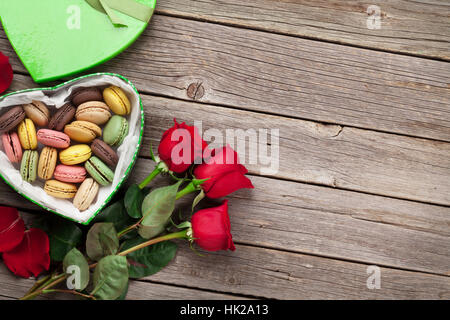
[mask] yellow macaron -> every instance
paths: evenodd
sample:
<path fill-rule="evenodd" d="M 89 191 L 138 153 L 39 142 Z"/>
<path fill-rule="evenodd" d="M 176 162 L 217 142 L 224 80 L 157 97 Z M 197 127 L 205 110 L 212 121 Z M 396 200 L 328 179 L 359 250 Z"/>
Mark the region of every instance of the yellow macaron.
<path fill-rule="evenodd" d="M 75 121 L 65 126 L 64 131 L 72 140 L 84 143 L 89 143 L 93 141 L 96 137 L 100 137 L 102 135 L 102 131 L 100 127 L 92 122 L 84 121 Z"/>
<path fill-rule="evenodd" d="M 120 115 L 126 115 L 130 114 L 131 110 L 131 104 L 128 98 L 121 88 L 115 86 L 111 86 L 103 90 L 103 96 L 104 100 L 109 107 L 115 114 Z"/>
<path fill-rule="evenodd" d="M 39 159 L 38 168 L 38 176 L 43 180 L 48 180 L 52 178 L 56 166 L 58 155 L 57 149 L 50 147 L 44 147 L 41 152 Z"/>
<path fill-rule="evenodd" d="M 18 134 L 20 142 L 24 150 L 33 150 L 37 148 L 37 138 L 35 126 L 32 120 L 27 118 L 20 123 L 18 127 Z"/>
<path fill-rule="evenodd" d="M 67 165 L 74 165 L 82 163 L 88 160 L 91 156 L 91 149 L 88 145 L 82 144 L 78 144 L 80 145 L 75 145 L 68 148 L 60 152 L 59 157 L 62 164 Z"/>
<path fill-rule="evenodd" d="M 57 198 L 66 199 L 70 199 L 74 198 L 77 192 L 77 188 L 75 185 L 68 183 L 61 182 L 56 180 L 47 180 L 44 186 L 44 191 L 49 195 Z"/>

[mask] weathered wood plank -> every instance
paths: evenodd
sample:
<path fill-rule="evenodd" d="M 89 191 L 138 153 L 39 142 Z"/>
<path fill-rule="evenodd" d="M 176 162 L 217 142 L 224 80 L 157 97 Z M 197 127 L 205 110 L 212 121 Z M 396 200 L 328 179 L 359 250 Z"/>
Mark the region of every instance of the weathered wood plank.
<path fill-rule="evenodd" d="M 450 271 L 450 217 L 448 208 L 407 201 L 386 198 L 358 193 L 260 177 L 251 177 L 256 190 L 241 190 L 230 196 L 230 212 L 233 237 L 238 243 L 323 256 L 420 271 L 448 275 Z M 39 209 L 16 194 L 3 183 L 0 183 L 0 204 Z M 153 166 L 150 160 L 140 158 L 128 183 L 141 182 Z M 190 212 L 188 203 L 193 198 L 189 198 L 177 206 L 186 213 Z M 158 186 L 170 183 L 169 178 L 161 177 L 152 184 Z M 218 202 L 208 201 L 203 205 L 212 206 Z"/>
<path fill-rule="evenodd" d="M 382 195 L 446 205 L 450 205 L 450 143 L 401 136 L 333 125 L 329 125 L 220 107 L 215 107 L 144 95 L 143 100 L 146 110 L 146 125 L 144 146 L 140 155 L 149 156 L 150 140 L 155 147 L 158 143 L 163 131 L 173 125 L 173 118 L 193 124 L 195 120 L 202 120 L 203 130 L 218 129 L 225 136 L 227 129 L 257 130 L 260 128 L 279 129 L 279 171 L 270 175 L 274 177 L 372 193 Z M 258 160 L 258 164 L 250 164 L 249 154 L 256 154 L 260 150 L 267 147 L 264 140 L 260 139 L 257 146 L 249 146 L 248 140 L 246 151 L 240 153 L 241 159 L 253 174 L 261 174 L 261 168 L 267 168 Z M 242 145 L 246 143 L 245 136 L 235 140 Z M 274 143 L 268 138 L 267 143 Z"/>
<path fill-rule="evenodd" d="M 240 296 L 234 296 L 229 294 L 225 294 L 210 292 L 188 288 L 173 286 L 142 281 L 131 281 L 126 299 L 129 300 L 167 300 L 171 299 L 182 300 L 235 300 L 233 299 L 245 300 L 250 299 Z"/>
<path fill-rule="evenodd" d="M 212 300 L 235 299 L 246 299 L 241 297 L 225 294 L 207 292 L 199 290 L 178 287 L 148 282 L 131 280 L 128 290 L 127 299 L 132 300 L 136 300 L 181 299 L 185 300 L 204 299 Z M 26 279 L 16 277 L 7 269 L 3 263 L 0 263 L 0 291 L 0 300 L 5 300 L 18 299 L 24 295 L 31 287 L 34 283 L 34 278 Z M 74 299 L 78 298 L 68 294 L 49 294 L 40 296 L 36 299 Z"/>
<path fill-rule="evenodd" d="M 221 130 L 225 140 L 226 129 L 232 129 L 279 129 L 280 134 L 279 149 L 279 171 L 273 174 L 273 177 L 318 184 L 388 196 L 445 205 L 450 205 L 450 143 L 433 141 L 365 130 L 281 117 L 240 110 L 151 96 L 142 95 L 146 116 L 146 124 L 144 144 L 141 155 L 148 156 L 151 141 L 154 146 L 158 145 L 162 132 L 173 125 L 173 118 L 193 124 L 195 120 L 203 120 L 203 131 L 213 128 Z M 259 149 L 267 147 L 266 142 L 259 140 L 258 145 L 250 149 L 247 142 L 245 154 L 241 153 L 241 160 L 249 164 L 249 152 L 257 153 Z M 25 76 L 17 75 L 12 89 L 22 88 L 28 81 Z M 259 163 L 247 165 L 252 173 L 261 174 L 261 167 L 266 167 Z M 240 138 L 235 140 L 243 143 L 244 139 Z"/>
<path fill-rule="evenodd" d="M 259 177 L 251 177 L 255 186 L 255 190 L 241 190 L 232 195 L 229 203 L 232 232 L 237 242 L 256 246 L 260 246 L 350 260 L 414 270 L 450 275 L 450 236 L 449 232 L 450 218 L 448 208 L 392 199 L 333 189 Z M 129 182 L 141 182 L 151 169 L 152 163 L 141 158 L 134 170 Z M 162 178 L 154 182 L 154 185 L 168 184 L 170 180 Z M 179 206 L 189 213 L 189 201 Z M 207 205 L 212 206 L 218 202 L 210 201 Z"/>
<path fill-rule="evenodd" d="M 18 299 L 26 294 L 29 289 L 33 286 L 34 282 L 34 278 L 25 279 L 15 276 L 7 269 L 2 260 L 0 260 L 0 300 L 9 299 Z M 43 295 L 37 298 L 37 300 L 67 299 L 72 297 L 64 293 L 60 295 L 56 294 L 49 294 L 47 295 Z"/>
<path fill-rule="evenodd" d="M 450 299 L 450 277 L 438 276 L 385 268 L 381 268 L 381 289 L 367 290 L 366 282 L 368 277 L 367 270 L 367 265 L 352 263 L 317 257 L 239 245 L 235 252 L 226 252 L 208 253 L 206 257 L 199 257 L 184 244 L 180 249 L 174 262 L 161 272 L 147 279 L 162 282 L 206 288 L 238 294 L 252 295 L 256 297 L 284 299 Z"/>
<path fill-rule="evenodd" d="M 450 141 L 450 90 L 449 86 L 450 70 L 445 62 L 385 53 L 261 32 L 156 15 L 151 24 L 135 44 L 124 53 L 93 71 L 107 71 L 120 73 L 131 79 L 141 91 L 183 99 L 192 100 L 299 118 L 398 133 L 408 135 Z M 0 49 L 9 55 L 16 71 L 26 71 L 1 32 Z M 196 85 L 202 85 L 197 91 Z"/>
<path fill-rule="evenodd" d="M 207 257 L 200 257 L 190 250 L 186 243 L 180 243 L 180 248 L 175 259 L 166 269 L 146 279 L 163 283 L 158 285 L 151 283 L 131 282 L 129 299 L 183 299 L 185 294 L 202 299 L 228 299 L 230 294 L 236 294 L 264 298 L 289 299 L 450 299 L 450 277 L 439 276 L 406 271 L 381 268 L 381 289 L 367 289 L 367 265 L 305 255 L 240 245 L 235 252 L 204 253 Z M 30 279 L 22 279 L 12 276 L 4 266 L 0 264 L 0 276 L 1 282 L 0 295 L 17 298 L 23 295 L 34 282 Z M 198 288 L 230 293 L 216 295 L 195 290 Z M 180 285 L 190 287 L 189 289 L 169 288 L 163 284 Z M 57 295 L 52 297 L 44 296 L 41 298 L 71 298 Z"/>
<path fill-rule="evenodd" d="M 385 0 L 363 1 L 356 1 L 300 0 L 292 1 L 258 0 L 249 2 L 236 0 L 224 1 L 167 0 L 158 3 L 157 12 L 167 14 L 258 29 L 267 31 L 336 42 L 395 52 L 400 52 L 423 56 L 450 60 L 450 23 L 448 18 L 450 14 L 450 6 L 448 1 L 389 1 Z M 381 29 L 367 29 L 368 9 L 369 5 L 377 5 L 381 10 L 380 15 Z"/>

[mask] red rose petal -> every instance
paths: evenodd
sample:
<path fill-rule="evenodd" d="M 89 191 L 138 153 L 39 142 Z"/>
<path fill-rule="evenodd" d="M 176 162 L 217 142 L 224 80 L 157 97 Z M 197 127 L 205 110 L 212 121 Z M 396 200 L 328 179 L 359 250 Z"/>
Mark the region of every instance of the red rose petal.
<path fill-rule="evenodd" d="M 6 266 L 15 274 L 28 279 L 31 275 L 38 276 L 43 271 L 48 269 L 50 265 L 49 246 L 49 240 L 47 234 L 40 229 L 32 228 L 25 232 L 25 235 L 22 241 L 17 247 L 10 251 L 3 254 L 3 259 Z"/>
<path fill-rule="evenodd" d="M 9 62 L 9 58 L 6 56 L 1 52 L 0 53 L 0 94 L 7 90 L 11 84 L 13 77 L 13 70 Z"/>
<path fill-rule="evenodd" d="M 195 242 L 203 249 L 208 251 L 229 250 L 234 251 L 235 248 L 230 230 L 230 221 L 228 213 L 228 201 L 224 200 L 221 206 L 211 208 L 203 209 L 194 213 L 191 220 L 193 233 L 193 237 L 195 238 Z"/>
<path fill-rule="evenodd" d="M 244 188 L 248 188 L 253 189 L 254 187 L 249 179 L 238 171 L 233 171 L 235 172 L 230 172 L 219 177 L 206 181 L 204 184 L 206 184 L 204 189 L 206 193 L 209 198 L 220 198 L 228 195 L 240 189 Z M 207 184 L 210 180 L 212 184 Z"/>
<path fill-rule="evenodd" d="M 187 170 L 194 162 L 202 159 L 203 154 L 203 150 L 207 147 L 207 143 L 201 137 L 198 129 L 194 126 L 189 126 L 184 122 L 180 124 L 174 118 L 174 126 L 173 126 L 164 132 L 158 147 L 158 153 L 161 160 L 164 161 L 170 170 L 177 173 L 181 173 Z M 189 152 L 189 154 L 185 154 L 184 151 Z"/>
<path fill-rule="evenodd" d="M 5 252 L 11 250 L 21 243 L 24 236 L 25 228 L 24 221 L 20 217 L 17 209 L 10 207 L 5 207 L 1 206 L 0 209 L 0 252 Z"/>
<path fill-rule="evenodd" d="M 210 158 L 205 161 L 205 163 L 198 165 L 194 170 L 194 176 L 198 179 L 209 179 L 200 186 L 205 192 L 207 197 L 212 198 L 219 198 L 227 195 L 242 188 L 254 188 L 251 182 L 245 175 L 248 171 L 245 167 L 239 163 L 239 158 L 236 152 L 228 145 L 227 146 L 219 149 L 214 149 Z"/>

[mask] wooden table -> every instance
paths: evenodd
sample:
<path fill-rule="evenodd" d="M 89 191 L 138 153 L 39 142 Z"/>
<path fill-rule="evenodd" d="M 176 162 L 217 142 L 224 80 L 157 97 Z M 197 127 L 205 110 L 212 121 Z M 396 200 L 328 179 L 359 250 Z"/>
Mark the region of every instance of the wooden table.
<path fill-rule="evenodd" d="M 131 283 L 128 299 L 250 299 L 254 298 L 301 299 L 450 299 L 450 7 L 448 1 L 369 1 L 275 0 L 228 1 L 161 0 L 151 24 L 135 44 L 119 56 L 94 70 L 120 73 L 132 80 L 141 93 L 146 113 L 146 128 L 143 149 L 129 182 L 142 180 L 153 165 L 149 158 L 150 143 L 157 145 L 163 130 L 171 126 L 173 117 L 192 124 L 194 120 L 203 120 L 203 129 L 279 129 L 280 166 L 277 174 L 261 174 L 259 164 L 247 166 L 256 189 L 239 191 L 229 197 L 232 228 L 237 250 L 198 256 L 181 242 L 176 260 L 159 274 Z M 16 74 L 11 91 L 36 86 L 15 54 L 2 31 L 0 35 L 0 50 L 10 57 Z M 2 265 L 0 269 L 0 296 L 6 299 L 19 298 L 34 281 L 15 278 Z M 23 212 L 39 213 L 43 211 L 23 199 L 2 182 L 0 186 L 0 204 L 19 207 Z M 381 29 L 367 28 L 368 5 L 380 7 Z M 381 274 L 381 289 L 368 289 L 369 265 L 379 266 Z M 155 184 L 167 184 L 169 179 L 161 178 Z"/>

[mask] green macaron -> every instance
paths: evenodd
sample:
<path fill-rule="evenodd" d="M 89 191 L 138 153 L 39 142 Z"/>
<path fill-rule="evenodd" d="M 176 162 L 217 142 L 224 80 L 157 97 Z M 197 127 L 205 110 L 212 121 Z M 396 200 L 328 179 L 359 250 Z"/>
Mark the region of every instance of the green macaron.
<path fill-rule="evenodd" d="M 111 146 L 120 146 L 128 133 L 129 127 L 127 119 L 121 116 L 115 115 L 111 117 L 111 118 L 106 125 L 103 131 L 103 140 Z"/>
<path fill-rule="evenodd" d="M 25 150 L 25 151 L 22 158 L 20 170 L 21 175 L 24 181 L 30 182 L 31 183 L 35 181 L 37 176 L 38 160 L 38 152 L 35 150 Z"/>
<path fill-rule="evenodd" d="M 114 176 L 114 172 L 104 163 L 98 158 L 94 156 L 92 156 L 87 162 L 86 160 L 85 167 L 86 169 L 93 179 L 101 185 L 104 186 L 108 185 L 113 182 Z"/>

